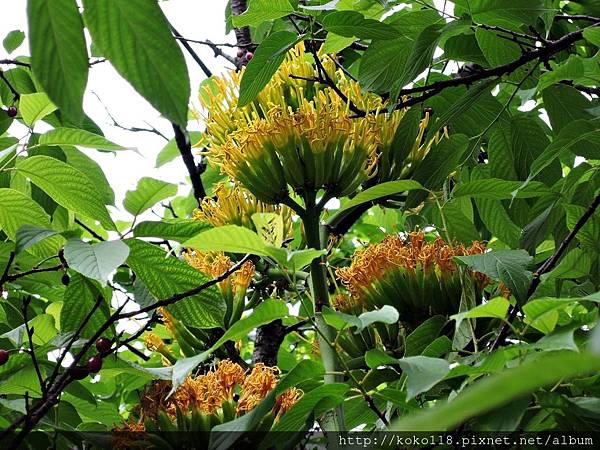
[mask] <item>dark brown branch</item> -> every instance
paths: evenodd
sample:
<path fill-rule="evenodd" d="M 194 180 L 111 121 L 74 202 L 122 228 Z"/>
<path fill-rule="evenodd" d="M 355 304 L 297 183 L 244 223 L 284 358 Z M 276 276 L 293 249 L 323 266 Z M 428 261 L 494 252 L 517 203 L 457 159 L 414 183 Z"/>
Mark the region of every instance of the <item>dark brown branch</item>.
<path fill-rule="evenodd" d="M 201 177 L 201 170 L 195 162 L 192 152 L 190 139 L 188 133 L 180 125 L 173 123 L 172 124 L 175 134 L 175 138 L 178 149 L 189 174 L 193 189 L 194 197 L 200 207 L 201 203 L 206 196 L 206 191 L 203 185 Z"/>
<path fill-rule="evenodd" d="M 555 16 L 554 19 L 557 20 L 566 20 L 583 21 L 598 22 L 600 21 L 600 17 L 596 17 L 587 15 L 561 15 L 559 16 Z"/>
<path fill-rule="evenodd" d="M 25 67 L 29 68 L 30 66 L 30 64 L 16 60 L 8 59 L 0 59 L 0 64 L 5 65 L 13 65 Z"/>
<path fill-rule="evenodd" d="M 10 275 L 6 276 L 6 281 L 12 282 L 20 278 L 34 274 L 47 272 L 58 271 L 64 268 L 63 264 L 58 265 L 45 268 L 39 268 L 33 269 L 23 272 Z"/>
<path fill-rule="evenodd" d="M 252 48 L 252 43 L 250 31 L 249 27 L 243 27 L 241 28 L 235 28 L 234 31 L 236 36 L 237 46 L 241 49 L 247 49 Z M 246 0 L 231 0 L 231 6 L 232 16 L 238 16 L 242 14 L 246 11 L 248 6 Z"/>
<path fill-rule="evenodd" d="M 0 78 L 7 86 L 13 95 L 14 102 L 15 101 L 16 101 L 20 98 L 20 94 L 6 77 L 3 72 L 4 71 L 0 70 Z"/>
<path fill-rule="evenodd" d="M 534 294 L 541 281 L 541 277 L 552 270 L 557 264 L 578 233 L 585 225 L 595 212 L 600 205 L 600 196 L 599 194 L 577 222 L 571 231 L 561 243 L 553 255 L 544 262 L 536 272 L 535 272 L 527 294 L 527 300 Z M 491 347 L 491 351 L 503 345 L 509 331 L 509 327 L 507 323 L 503 323 L 496 339 Z M 518 307 L 513 307 L 510 312 L 506 322 L 510 323 L 516 318 L 518 311 Z"/>
<path fill-rule="evenodd" d="M 170 25 L 173 35 L 180 41 L 183 46 L 194 60 L 200 67 L 207 77 L 211 77 L 212 73 L 208 67 L 204 63 L 198 55 L 187 41 L 188 40 L 181 39 L 182 35 L 171 25 Z"/>
<path fill-rule="evenodd" d="M 14 260 L 15 256 L 15 252 L 11 251 L 6 265 L 2 275 L 0 278 L 0 291 L 2 290 L 4 283 L 9 280 L 8 279 L 10 268 Z"/>
<path fill-rule="evenodd" d="M 208 40 L 203 41 L 199 40 L 188 39 L 180 36 L 175 36 L 177 40 L 208 46 L 213 50 L 215 57 L 221 57 L 233 64 L 237 67 L 237 63 L 235 58 L 227 54 L 219 47 L 223 46 L 234 47 L 236 46 L 233 44 L 215 44 Z"/>
<path fill-rule="evenodd" d="M 105 239 L 81 221 L 75 217 L 74 222 L 80 226 L 91 235 L 91 236 L 100 241 L 104 241 Z"/>
<path fill-rule="evenodd" d="M 40 387 L 42 394 L 43 399 L 46 395 L 46 384 L 42 375 L 37 358 L 34 350 L 33 339 L 34 329 L 29 326 L 28 312 L 28 308 L 31 301 L 31 296 L 27 296 L 23 301 L 22 311 L 25 329 L 28 340 L 29 350 L 28 352 L 30 356 Z"/>

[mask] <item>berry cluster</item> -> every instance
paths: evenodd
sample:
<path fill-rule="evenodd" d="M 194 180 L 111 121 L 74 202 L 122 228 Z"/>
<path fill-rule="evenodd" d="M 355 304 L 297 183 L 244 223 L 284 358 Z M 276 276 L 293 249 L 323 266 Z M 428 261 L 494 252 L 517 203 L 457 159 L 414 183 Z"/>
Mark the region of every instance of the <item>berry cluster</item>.
<path fill-rule="evenodd" d="M 68 370 L 70 374 L 74 379 L 79 380 L 84 379 L 89 374 L 93 374 L 97 373 L 101 370 L 103 361 L 101 359 L 110 352 L 112 345 L 112 341 L 106 338 L 101 338 L 96 341 L 96 349 L 98 354 L 89 358 L 87 364 L 84 366 L 79 366 L 73 365 Z"/>
<path fill-rule="evenodd" d="M 243 49 L 239 49 L 237 53 L 237 57 L 241 59 L 243 58 L 247 61 L 251 61 L 254 56 L 255 55 L 251 52 Z"/>

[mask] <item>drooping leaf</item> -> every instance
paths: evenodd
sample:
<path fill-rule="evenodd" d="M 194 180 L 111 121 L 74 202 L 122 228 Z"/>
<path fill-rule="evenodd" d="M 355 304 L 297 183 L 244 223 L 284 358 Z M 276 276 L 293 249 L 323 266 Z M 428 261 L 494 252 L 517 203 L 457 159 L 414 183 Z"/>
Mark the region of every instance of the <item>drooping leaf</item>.
<path fill-rule="evenodd" d="M 94 43 L 122 76 L 147 100 L 168 119 L 182 126 L 187 124 L 188 103 L 190 95 L 190 84 L 186 65 L 182 52 L 171 33 L 168 23 L 156 1 L 132 0 L 125 2 L 118 0 L 106 0 L 102 1 L 86 0 L 84 4 L 84 17 Z"/>
<path fill-rule="evenodd" d="M 11 240 L 15 240 L 17 236 L 17 231 L 24 225 L 31 225 L 43 228 L 50 228 L 50 221 L 48 216 L 41 206 L 35 202 L 29 197 L 17 190 L 6 188 L 0 189 L 0 228 Z"/>
<path fill-rule="evenodd" d="M 90 132 L 82 129 L 68 128 L 57 128 L 47 132 L 40 136 L 38 144 L 43 145 L 49 145 L 66 146 L 70 145 L 109 151 L 120 150 L 125 150 L 125 148 L 121 146 L 111 142 L 102 136 Z"/>
<path fill-rule="evenodd" d="M 89 278 L 99 281 L 102 285 L 106 285 L 110 274 L 126 261 L 129 254 L 129 247 L 121 241 L 105 241 L 92 244 L 75 239 L 71 239 L 66 244 L 64 250 L 64 256 L 70 268 Z"/>
<path fill-rule="evenodd" d="M 485 274 L 493 279 L 502 281 L 519 302 L 523 303 L 526 299 L 532 277 L 532 273 L 527 269 L 532 261 L 532 257 L 524 250 L 498 250 L 475 255 L 455 257 L 455 259 L 474 270 Z"/>
<path fill-rule="evenodd" d="M 44 228 L 29 224 L 25 224 L 18 229 L 16 235 L 16 239 L 15 254 L 17 255 L 23 251 L 48 238 L 57 235 L 58 231 L 48 228 Z"/>
<path fill-rule="evenodd" d="M 27 11 L 32 70 L 48 95 L 66 116 L 78 122 L 83 118 L 82 102 L 88 75 L 88 58 L 83 29 L 83 23 L 75 0 L 33 0 L 27 2 Z"/>
<path fill-rule="evenodd" d="M 133 231 L 135 237 L 152 237 L 180 242 L 185 242 L 203 231 L 212 227 L 205 222 L 192 219 L 171 219 L 173 220 L 153 221 L 146 221 L 138 224 Z"/>
<path fill-rule="evenodd" d="M 293 45 L 297 39 L 297 34 L 285 31 L 279 31 L 268 36 L 257 48 L 252 59 L 248 64 L 244 72 L 240 85 L 240 90 L 238 102 L 238 107 L 244 106 L 252 102 L 256 97 L 268 83 L 285 58 L 285 54 Z"/>
<path fill-rule="evenodd" d="M 153 206 L 158 202 L 172 196 L 176 195 L 178 190 L 177 185 L 148 177 L 142 177 L 139 181 L 135 190 L 126 192 L 124 202 L 124 206 L 127 211 L 133 215 L 137 216 Z"/>
<path fill-rule="evenodd" d="M 209 280 L 205 275 L 174 256 L 168 256 L 160 247 L 135 239 L 129 239 L 124 242 L 131 248 L 127 263 L 142 281 L 149 292 L 158 300 L 163 300 L 201 286 Z M 225 312 L 225 304 L 218 290 L 214 285 L 199 293 L 182 300 L 168 307 L 174 316 L 185 324 L 200 328 L 211 328 L 221 326 Z"/>
<path fill-rule="evenodd" d="M 495 297 L 487 302 L 467 311 L 456 314 L 450 317 L 452 319 L 456 321 L 456 328 L 458 329 L 461 323 L 464 319 L 477 318 L 482 318 L 486 317 L 493 318 L 504 319 L 510 305 L 509 301 L 503 297 Z"/>
<path fill-rule="evenodd" d="M 17 164 L 17 170 L 29 179 L 59 204 L 64 207 L 94 220 L 99 220 L 104 227 L 110 230 L 114 230 L 115 226 L 107 211 L 102 197 L 91 180 L 85 174 L 63 162 L 48 156 L 39 155 L 26 158 Z"/>
<path fill-rule="evenodd" d="M 413 356 L 404 358 L 398 360 L 398 363 L 407 377 L 407 401 L 413 398 L 417 395 L 428 390 L 444 378 L 449 373 L 449 363 L 445 360 L 436 358 L 432 358 L 424 356 Z"/>

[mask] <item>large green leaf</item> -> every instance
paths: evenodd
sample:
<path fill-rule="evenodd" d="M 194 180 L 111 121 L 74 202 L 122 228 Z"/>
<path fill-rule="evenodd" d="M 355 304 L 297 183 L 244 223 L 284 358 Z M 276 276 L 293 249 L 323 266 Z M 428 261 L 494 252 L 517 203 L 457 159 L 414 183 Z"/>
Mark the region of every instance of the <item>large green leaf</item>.
<path fill-rule="evenodd" d="M 250 315 L 236 322 L 225 332 L 221 338 L 206 351 L 193 357 L 178 359 L 173 369 L 173 390 L 177 389 L 194 368 L 204 361 L 217 349 L 226 342 L 230 340 L 237 340 L 246 336 L 248 332 L 262 325 L 270 323 L 275 320 L 280 319 L 288 315 L 288 308 L 284 301 L 270 299 L 262 302 L 252 311 Z"/>
<path fill-rule="evenodd" d="M 50 228 L 50 220 L 43 208 L 29 197 L 17 190 L 6 188 L 0 189 L 0 228 L 13 242 L 17 236 L 17 232 L 22 226 L 27 224 L 38 226 L 44 228 Z"/>
<path fill-rule="evenodd" d="M 455 0 L 455 4 L 460 8 L 460 13 L 466 12 L 472 15 L 474 21 L 494 25 L 508 26 L 516 27 L 522 23 L 533 24 L 538 17 L 547 10 L 542 0 L 512 0 L 508 3 L 503 0 Z"/>
<path fill-rule="evenodd" d="M 486 378 L 479 381 L 461 392 L 449 402 L 439 402 L 434 406 L 401 418 L 391 424 L 390 430 L 397 431 L 443 431 L 452 429 L 468 419 L 500 407 L 526 394 L 533 392 L 542 387 L 550 385 L 560 381 L 566 381 L 574 377 L 600 371 L 600 357 L 594 354 L 569 352 L 553 352 L 544 354 L 527 362 L 520 366 Z"/>
<path fill-rule="evenodd" d="M 139 215 L 156 204 L 157 202 L 176 195 L 178 190 L 177 185 L 148 177 L 142 177 L 139 181 L 135 190 L 126 192 L 124 203 L 124 208 L 130 213 L 135 216 Z"/>
<path fill-rule="evenodd" d="M 390 40 L 380 40 L 372 42 L 364 53 L 360 63 L 358 77 L 362 88 L 366 90 L 372 90 L 378 92 L 389 92 L 395 81 L 400 77 L 404 70 L 406 61 L 411 53 L 412 45 L 411 41 L 405 38 L 398 38 Z"/>
<path fill-rule="evenodd" d="M 70 145 L 96 149 L 99 150 L 124 150 L 125 148 L 112 142 L 101 136 L 82 129 L 68 128 L 57 128 L 47 132 L 40 136 L 38 143 L 41 145 L 54 145 L 61 146 Z"/>
<path fill-rule="evenodd" d="M 135 237 L 152 237 L 180 242 L 187 241 L 201 232 L 211 228 L 211 226 L 205 222 L 192 219 L 171 219 L 173 220 L 153 221 L 146 221 L 138 224 L 133 231 Z"/>
<path fill-rule="evenodd" d="M 340 36 L 349 37 L 356 37 L 362 39 L 375 39 L 384 40 L 396 38 L 401 36 L 400 32 L 394 27 L 385 23 L 372 19 L 366 19 L 360 12 L 347 10 L 345 11 L 338 11 L 327 14 L 322 20 L 322 24 L 325 29 Z"/>
<path fill-rule="evenodd" d="M 43 118 L 57 109 L 56 105 L 54 105 L 45 93 L 36 93 L 32 94 L 25 94 L 20 97 L 19 106 L 22 118 L 26 125 L 30 126 L 34 125 L 37 121 Z"/>
<path fill-rule="evenodd" d="M 81 151 L 74 147 L 70 146 L 63 146 L 61 149 L 66 157 L 66 162 L 73 167 L 86 174 L 95 185 L 97 189 L 102 194 L 105 205 L 114 205 L 115 199 L 115 194 L 102 169 L 98 163 Z"/>
<path fill-rule="evenodd" d="M 234 26 L 238 28 L 248 26 L 257 26 L 266 21 L 277 19 L 292 13 L 294 9 L 288 0 L 253 0 L 249 2 L 249 8 L 242 14 L 232 18 Z"/>
<path fill-rule="evenodd" d="M 428 390 L 444 378 L 449 373 L 449 363 L 445 360 L 436 358 L 432 358 L 424 356 L 413 356 L 404 358 L 398 360 L 398 363 L 407 377 L 407 401 L 413 398 L 417 395 Z"/>
<path fill-rule="evenodd" d="M 573 122 L 580 119 L 584 119 L 588 120 L 594 117 L 590 110 L 594 106 L 587 98 L 574 88 L 563 84 L 558 84 L 546 88 L 542 93 L 544 104 L 548 114 L 553 129 L 558 132 Z"/>
<path fill-rule="evenodd" d="M 115 226 L 104 205 L 104 200 L 92 181 L 83 173 L 71 166 L 54 158 L 40 155 L 27 158 L 17 164 L 17 170 L 49 195 L 55 202 L 68 209 L 94 220 L 98 220 L 107 229 L 114 230 Z"/>
<path fill-rule="evenodd" d="M 241 107 L 251 103 L 268 83 L 283 61 L 284 61 L 286 52 L 290 49 L 297 40 L 297 34 L 285 31 L 279 31 L 270 35 L 258 46 L 252 59 L 246 67 L 240 85 L 240 91 L 239 95 L 238 106 Z"/>
<path fill-rule="evenodd" d="M 188 103 L 190 95 L 190 84 L 186 64 L 182 53 L 171 33 L 168 23 L 156 1 L 132 0 L 127 1 L 113 0 L 84 0 L 84 17 L 94 43 L 122 76 L 145 98 L 168 119 L 183 126 L 187 124 Z"/>
<path fill-rule="evenodd" d="M 64 256 L 70 268 L 89 278 L 99 281 L 102 285 L 106 285 L 109 275 L 125 262 L 129 254 L 129 247 L 121 241 L 105 241 L 93 244 L 87 243 L 77 239 L 72 239 L 67 242 L 64 249 Z"/>
<path fill-rule="evenodd" d="M 509 301 L 503 297 L 495 297 L 487 302 L 469 310 L 451 316 L 450 318 L 456 321 L 456 329 L 458 330 L 462 321 L 465 319 L 476 318 L 491 318 L 504 319 L 510 305 Z"/>
<path fill-rule="evenodd" d="M 159 300 L 166 299 L 193 289 L 209 281 L 205 275 L 174 256 L 168 256 L 160 247 L 135 239 L 125 241 L 131 250 L 127 262 L 152 295 Z M 170 306 L 169 309 L 176 317 L 187 325 L 199 328 L 210 328 L 222 326 L 226 306 L 216 286 L 211 286 L 198 294 L 182 300 Z"/>
<path fill-rule="evenodd" d="M 57 235 L 58 231 L 48 228 L 44 228 L 29 224 L 25 224 L 18 229 L 16 236 L 15 254 L 17 255 L 23 251 L 28 249 L 34 246 L 38 243 L 46 239 Z M 65 241 L 57 237 L 54 241 L 57 242 L 58 239 L 63 242 Z"/>
<path fill-rule="evenodd" d="M 494 178 L 488 178 L 486 179 L 476 180 L 460 184 L 454 189 L 453 193 L 454 197 L 467 196 L 473 198 L 480 198 L 496 200 L 509 199 L 514 198 L 527 198 L 538 197 L 550 192 L 545 184 L 540 182 L 530 182 L 525 188 L 519 189 L 523 183 L 516 181 L 511 181 Z"/>
<path fill-rule="evenodd" d="M 474 270 L 485 274 L 493 279 L 501 281 L 505 284 L 518 301 L 522 303 L 526 300 L 529 288 L 532 278 L 532 273 L 526 268 L 532 263 L 532 257 L 524 250 L 499 250 L 475 255 L 455 257 L 457 260 Z"/>
<path fill-rule="evenodd" d="M 100 293 L 93 285 L 93 284 L 82 275 L 75 273 L 70 277 L 70 281 L 65 293 L 62 307 L 60 313 L 60 318 L 61 332 L 65 333 L 77 331 L 84 319 L 94 306 Z M 108 303 L 104 301 L 91 317 L 89 321 L 82 331 L 81 337 L 90 337 L 103 325 L 108 318 L 109 312 Z"/>
<path fill-rule="evenodd" d="M 59 106 L 62 112 L 67 116 L 78 122 L 83 118 L 82 102 L 88 75 L 88 58 L 82 20 L 75 0 L 32 0 L 27 2 L 27 10 L 32 69 L 36 77 L 55 104 Z"/>

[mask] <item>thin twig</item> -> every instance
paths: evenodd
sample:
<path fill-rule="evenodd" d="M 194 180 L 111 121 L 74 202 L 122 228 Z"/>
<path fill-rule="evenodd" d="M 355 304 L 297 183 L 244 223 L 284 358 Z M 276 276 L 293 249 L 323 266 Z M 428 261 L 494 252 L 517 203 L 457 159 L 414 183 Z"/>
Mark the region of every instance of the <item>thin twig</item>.
<path fill-rule="evenodd" d="M 29 347 L 29 354 L 37 377 L 39 382 L 42 394 L 43 399 L 46 395 L 46 384 L 41 372 L 37 358 L 34 350 L 33 339 L 34 329 L 29 326 L 28 312 L 28 308 L 31 301 L 31 296 L 27 296 L 27 297 L 23 299 L 23 305 L 22 310 L 25 329 L 27 335 Z"/>
<path fill-rule="evenodd" d="M 13 65 L 25 67 L 29 68 L 31 64 L 11 59 L 0 59 L 0 64 L 5 65 Z"/>
<path fill-rule="evenodd" d="M 592 216 L 600 205 L 600 193 L 594 200 L 583 215 L 579 219 L 571 231 L 561 243 L 553 255 L 544 262 L 534 274 L 526 298 L 529 299 L 535 292 L 541 281 L 541 277 L 552 270 L 558 262 L 578 233 Z M 503 344 L 509 331 L 509 326 L 516 317 L 518 312 L 518 307 L 512 307 L 508 317 L 506 323 L 503 323 L 496 339 L 492 345 L 490 351 L 494 350 Z"/>
<path fill-rule="evenodd" d="M 174 36 L 179 39 L 179 41 L 198 65 L 199 65 L 202 70 L 207 77 L 211 77 L 212 73 L 208 67 L 204 63 L 188 42 L 187 40 L 181 40 L 182 36 L 171 24 L 170 26 L 171 30 Z"/>
<path fill-rule="evenodd" d="M 1 69 L 0 71 L 0 78 L 7 86 L 13 95 L 14 102 L 15 101 L 16 101 L 20 98 L 20 94 L 6 77 L 3 71 Z"/>
<path fill-rule="evenodd" d="M 105 241 L 105 239 L 81 221 L 75 217 L 74 222 L 80 226 L 92 236 L 96 239 L 101 241 Z"/>

